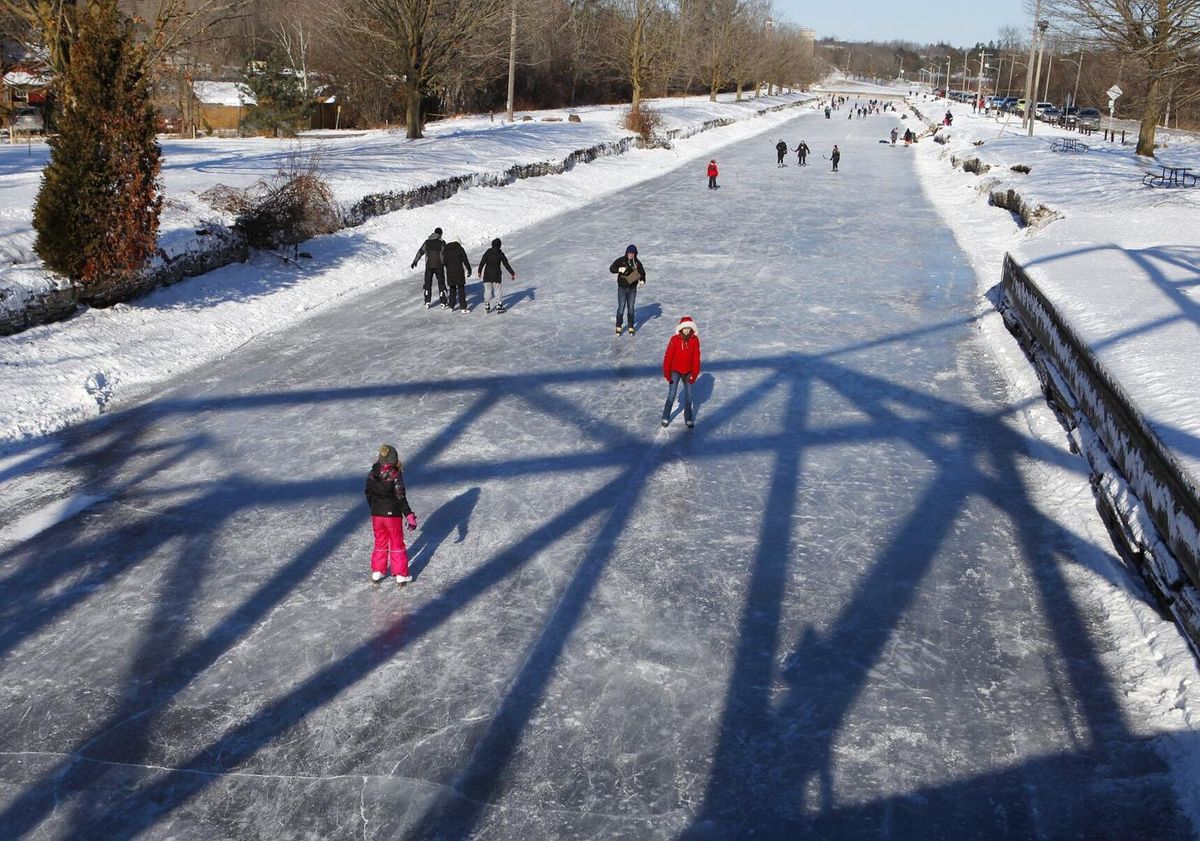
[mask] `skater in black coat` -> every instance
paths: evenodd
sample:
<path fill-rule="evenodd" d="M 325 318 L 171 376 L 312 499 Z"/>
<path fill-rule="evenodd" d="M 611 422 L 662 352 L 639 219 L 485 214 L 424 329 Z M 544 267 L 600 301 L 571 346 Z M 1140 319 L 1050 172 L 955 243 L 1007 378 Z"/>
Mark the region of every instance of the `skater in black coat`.
<path fill-rule="evenodd" d="M 798 166 L 806 166 L 806 158 L 810 151 L 808 145 L 802 140 L 795 151 L 798 155 Z"/>
<path fill-rule="evenodd" d="M 423 256 L 426 260 L 423 286 L 424 300 L 426 307 L 431 306 L 432 280 L 435 276 L 438 281 L 439 299 L 443 308 L 448 307 L 445 273 L 442 251 L 444 246 L 442 238 L 442 229 L 438 226 L 421 246 L 411 264 L 411 268 L 415 269 Z"/>
<path fill-rule="evenodd" d="M 777 166 L 781 167 L 785 166 L 784 158 L 788 151 L 788 144 L 782 139 L 776 144 L 777 156 Z"/>
<path fill-rule="evenodd" d="M 838 170 L 841 154 L 837 145 L 835 143 L 830 158 L 832 162 L 832 172 L 838 172 Z"/>
<path fill-rule="evenodd" d="M 501 248 L 501 240 L 497 238 L 492 241 L 491 247 L 486 251 L 482 257 L 478 267 L 478 274 L 484 283 L 485 291 L 485 308 L 488 313 L 492 310 L 492 300 L 496 301 L 496 311 L 501 313 L 506 311 L 502 301 L 500 286 L 502 280 L 501 267 L 508 271 L 511 279 L 515 279 L 516 275 Z"/>
<path fill-rule="evenodd" d="M 444 245 L 442 255 L 444 261 L 451 308 L 465 314 L 469 311 L 466 303 L 465 280 L 472 272 L 472 264 L 463 247 L 456 239 L 452 239 Z"/>
<path fill-rule="evenodd" d="M 408 559 L 402 526 L 406 523 L 410 531 L 417 529 L 417 519 L 407 499 L 401 465 L 395 448 L 385 444 L 379 449 L 379 458 L 372 467 L 365 484 L 365 493 L 370 509 L 375 543 L 371 558 L 371 581 L 376 584 L 388 575 L 389 568 L 397 583 L 403 586 L 412 580 L 408 567 Z"/>

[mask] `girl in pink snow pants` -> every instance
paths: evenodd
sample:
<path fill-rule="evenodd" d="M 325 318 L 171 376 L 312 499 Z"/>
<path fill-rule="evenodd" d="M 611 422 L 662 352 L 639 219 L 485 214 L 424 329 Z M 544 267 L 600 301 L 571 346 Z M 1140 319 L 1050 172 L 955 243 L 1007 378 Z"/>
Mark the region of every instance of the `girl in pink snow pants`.
<path fill-rule="evenodd" d="M 408 568 L 408 560 L 402 525 L 406 522 L 411 532 L 417 528 L 417 519 L 408 503 L 397 451 L 391 445 L 384 445 L 380 448 L 378 461 L 374 464 L 366 481 L 365 492 L 371 511 L 375 543 L 371 557 L 372 583 L 378 583 L 387 576 L 390 563 L 391 573 L 398 584 L 403 585 L 413 580 Z"/>

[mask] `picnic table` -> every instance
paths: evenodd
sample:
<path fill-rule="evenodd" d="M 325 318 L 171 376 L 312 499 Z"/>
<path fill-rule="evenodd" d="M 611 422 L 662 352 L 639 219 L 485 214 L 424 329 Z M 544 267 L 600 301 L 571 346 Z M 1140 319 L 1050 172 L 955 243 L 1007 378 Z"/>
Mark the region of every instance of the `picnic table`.
<path fill-rule="evenodd" d="M 1089 146 L 1074 138 L 1059 138 L 1051 143 L 1051 151 L 1062 152 L 1088 152 Z"/>
<path fill-rule="evenodd" d="M 1192 173 L 1190 167 L 1181 167 L 1166 165 L 1160 165 L 1161 173 L 1147 173 L 1142 180 L 1143 185 L 1154 187 L 1193 187 L 1197 185 L 1198 175 Z"/>

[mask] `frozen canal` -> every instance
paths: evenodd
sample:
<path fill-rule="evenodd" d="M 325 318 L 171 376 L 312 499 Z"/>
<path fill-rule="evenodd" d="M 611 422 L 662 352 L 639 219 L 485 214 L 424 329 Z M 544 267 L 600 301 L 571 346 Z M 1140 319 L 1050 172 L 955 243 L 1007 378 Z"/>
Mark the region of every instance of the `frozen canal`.
<path fill-rule="evenodd" d="M 920 191 L 907 150 L 878 145 L 892 119 L 826 120 L 806 114 L 781 132 L 793 147 L 804 136 L 814 150 L 807 169 L 774 167 L 776 132 L 718 150 L 722 190 L 706 191 L 703 161 L 551 222 L 503 237 L 518 274 L 507 315 L 426 313 L 406 260 L 379 264 L 399 282 L 252 345 L 145 402 L 73 431 L 43 473 L 86 477 L 84 512 L 25 541 L 0 544 L 0 831 L 4 838 L 225 838 L 1020 839 L 1192 837 L 1163 760 L 1120 708 L 1120 691 L 1099 658 L 1112 648 L 1093 607 L 1067 586 L 1075 537 L 1038 514 L 1018 461 L 1042 456 L 1013 421 L 1002 378 L 972 322 L 977 290 L 965 260 Z M 397 444 L 421 527 L 410 544 L 417 581 L 405 590 L 367 583 L 370 528 L 361 485 L 381 442 Z M 696 430 L 659 430 L 662 349 L 682 314 L 696 319 L 705 351 Z M 615 284 L 606 268 L 633 241 L 650 277 L 639 297 L 637 336 L 612 336 Z M 845 153 L 838 176 L 821 159 L 837 141 Z"/>

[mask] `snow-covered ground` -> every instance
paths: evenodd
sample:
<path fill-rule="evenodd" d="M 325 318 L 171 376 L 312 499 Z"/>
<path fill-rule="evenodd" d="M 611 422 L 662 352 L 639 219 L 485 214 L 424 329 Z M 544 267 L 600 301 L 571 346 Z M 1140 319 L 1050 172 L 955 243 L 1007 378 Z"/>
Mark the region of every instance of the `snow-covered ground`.
<path fill-rule="evenodd" d="M 150 350 L 115 344 L 89 361 L 134 357 L 127 376 L 194 340 L 221 358 L 187 372 L 138 402 L 119 389 L 104 416 L 48 438 L 23 439 L 0 467 L 7 527 L 0 542 L 0 826 L 41 837 L 262 838 L 292 835 L 392 838 L 1194 838 L 1196 668 L 1175 627 L 1159 617 L 1108 547 L 1080 459 L 1070 454 L 1024 363 L 988 315 L 972 247 L 948 232 L 917 178 L 923 152 L 878 144 L 897 118 L 828 121 L 812 113 L 760 120 L 699 136 L 668 153 L 639 153 L 503 189 L 474 191 L 311 243 L 313 266 L 303 274 L 273 262 L 227 269 L 138 303 L 40 331 L 47 375 L 68 372 L 107 323 L 146 340 Z M 420 237 L 437 223 L 462 236 L 470 253 L 499 233 L 518 273 L 506 315 L 425 311 L 409 261 Z M 398 443 L 422 527 L 409 543 L 417 582 L 402 592 L 365 583 L 370 539 L 360 484 L 376 445 Z M 704 348 L 696 430 L 660 429 L 662 347 L 682 314 L 697 319 Z M 606 265 L 630 242 L 638 243 L 650 278 L 639 296 L 638 336 L 612 336 L 614 285 Z M 773 146 L 779 137 L 813 146 L 812 166 L 775 168 Z M 722 190 L 705 190 L 703 162 L 720 162 Z M 837 176 L 820 158 L 837 142 L 845 153 Z M 208 335 L 242 329 L 236 350 Z"/>
<path fill-rule="evenodd" d="M 1143 188 L 1140 178 L 1149 168 L 1126 147 L 1107 145 L 1099 133 L 1088 138 L 1037 123 L 1033 140 L 1020 133 L 1019 120 L 973 115 L 969 106 L 952 103 L 953 123 L 946 146 L 925 139 L 912 149 L 926 191 L 973 268 L 978 281 L 979 326 L 1001 360 L 1015 401 L 1025 403 L 1024 421 L 1039 440 L 1059 452 L 1063 463 L 1082 458 L 1071 454 L 1056 418 L 1042 406 L 1041 386 L 1033 370 L 985 294 L 999 282 L 1004 252 L 1012 252 L 1118 379 L 1185 464 L 1196 465 L 1200 412 L 1200 383 L 1195 362 L 1200 346 L 1196 244 L 1200 239 L 1196 212 L 1200 192 Z M 1162 615 L 1138 597 L 1144 586 L 1118 571 L 1106 528 L 1097 516 L 1091 488 L 1050 459 L 1026 467 L 1034 484 L 1047 490 L 1046 514 L 1067 525 L 1090 550 L 1081 553 L 1081 569 L 1072 572 L 1099 603 L 1114 637 L 1123 641 L 1110 655 L 1135 721 L 1157 730 L 1159 749 L 1176 762 L 1175 785 L 1200 818 L 1200 761 L 1193 751 L 1197 723 L 1197 671 L 1195 658 L 1180 632 L 1165 629 Z M 988 205 L 988 190 L 1016 189 L 1030 206 L 1044 205 L 1055 214 L 1039 225 L 1021 228 L 1010 212 Z M 1200 164 L 1200 144 L 1185 134 L 1159 153 L 1163 162 Z M 1061 137 L 1078 139 L 1092 146 L 1089 153 L 1051 152 L 1051 141 Z M 979 159 L 993 168 L 978 177 L 951 166 L 950 157 Z M 930 118 L 942 116 L 948 105 L 917 97 L 915 104 Z M 1031 167 L 1028 175 L 1011 171 L 1013 164 Z"/>
<path fill-rule="evenodd" d="M 793 117 L 786 111 L 748 120 L 757 110 L 806 98 L 800 95 L 712 103 L 700 98 L 654 101 L 667 129 L 690 129 L 713 119 L 728 118 L 748 121 L 677 142 L 674 150 L 631 151 L 624 161 L 601 159 L 559 177 L 537 179 L 498 189 L 472 189 L 454 201 L 388 216 L 372 224 L 399 232 L 386 277 L 362 267 L 378 265 L 379 252 L 361 253 L 363 239 L 350 230 L 310 245 L 316 259 L 302 269 L 277 265 L 276 258 L 259 256 L 246 265 L 233 265 L 130 303 L 86 312 L 68 322 L 36 328 L 0 340 L 0 388 L 8 395 L 0 407 L 0 451 L 14 442 L 48 433 L 98 414 L 115 397 L 217 358 L 263 332 L 284 327 L 333 299 L 404 275 L 423 238 L 437 225 L 461 239 L 474 255 L 492 238 L 656 176 L 715 148 Z M 350 203 L 368 193 L 414 187 L 467 171 L 503 170 L 516 163 L 561 159 L 573 150 L 629 134 L 619 126 L 619 106 L 582 109 L 584 122 L 493 124 L 483 117 L 433 124 L 428 139 L 408 143 L 401 135 L 377 132 L 320 141 L 327 174 L 340 200 Z M 255 139 L 168 143 L 165 179 L 175 212 L 166 213 L 166 236 L 188 237 L 206 212 L 199 194 L 216 183 L 245 184 L 270 174 L 293 149 L 283 142 Z M 38 176 L 30 164 L 6 149 L 17 172 L 0 181 L 11 225 L 0 237 L 3 246 L 23 255 L 33 242 L 27 216 Z M 41 267 L 25 265 L 10 269 L 44 278 Z M 539 116 L 566 117 L 566 112 L 539 112 Z"/>
<path fill-rule="evenodd" d="M 316 156 L 336 199 L 348 208 L 368 194 L 409 190 L 450 177 L 473 174 L 500 174 L 514 165 L 561 160 L 574 151 L 632 135 L 620 125 L 626 107 L 595 106 L 527 113 L 535 120 L 508 124 L 484 114 L 429 123 L 424 140 L 406 141 L 403 129 L 368 131 L 312 131 L 292 141 L 263 138 L 162 139 L 164 198 L 159 245 L 169 256 L 181 253 L 198 243 L 196 231 L 212 221 L 229 224 L 233 220 L 214 210 L 201 195 L 216 185 L 243 187 L 271 177 L 293 160 Z M 33 251 L 32 208 L 49 150 L 41 144 L 33 146 L 0 146 L 0 294 L 0 308 L 19 306 L 38 290 L 58 285 L 61 280 L 43 270 Z M 662 115 L 664 130 L 686 130 L 711 119 L 746 119 L 760 109 L 805 99 L 804 93 L 735 101 L 733 95 L 721 95 L 715 104 L 700 96 L 647 101 Z M 581 123 L 567 122 L 571 114 L 581 117 Z"/>

